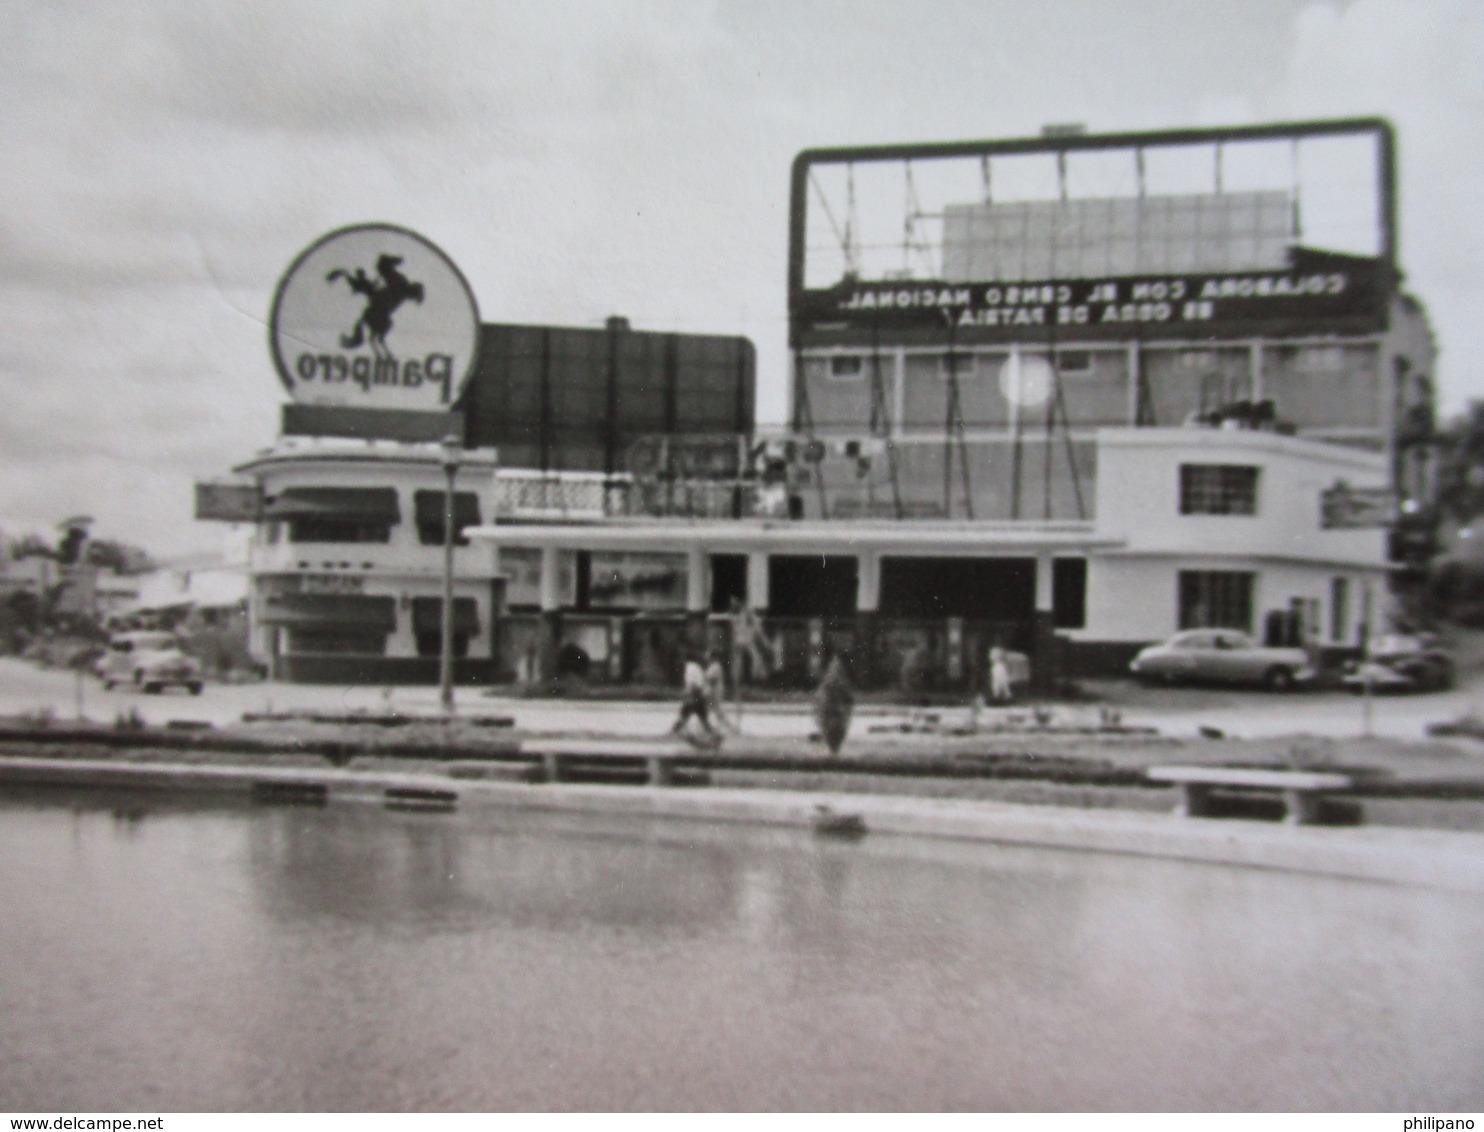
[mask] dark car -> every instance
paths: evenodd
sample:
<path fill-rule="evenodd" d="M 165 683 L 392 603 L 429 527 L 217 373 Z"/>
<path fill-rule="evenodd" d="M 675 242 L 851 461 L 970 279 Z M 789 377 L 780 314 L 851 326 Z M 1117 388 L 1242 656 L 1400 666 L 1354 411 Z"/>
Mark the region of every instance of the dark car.
<path fill-rule="evenodd" d="M 1455 678 L 1454 661 L 1431 634 L 1387 634 L 1375 638 L 1368 646 L 1365 657 L 1354 665 L 1343 678 L 1344 685 L 1357 693 L 1362 693 L 1369 687 L 1372 692 L 1426 692 L 1447 690 L 1453 686 Z"/>

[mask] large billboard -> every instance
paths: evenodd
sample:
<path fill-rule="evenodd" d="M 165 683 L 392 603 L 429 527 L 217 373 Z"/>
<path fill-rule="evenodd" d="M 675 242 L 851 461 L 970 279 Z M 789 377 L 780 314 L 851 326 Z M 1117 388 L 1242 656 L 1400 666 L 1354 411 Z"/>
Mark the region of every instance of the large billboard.
<path fill-rule="evenodd" d="M 806 151 L 795 160 L 792 185 L 789 282 L 791 342 L 796 348 L 816 341 L 960 336 L 966 342 L 1248 337 L 1311 333 L 1363 333 L 1381 329 L 1396 279 L 1393 137 L 1385 121 L 1365 120 L 1096 136 L 1067 130 L 1034 139 Z"/>
<path fill-rule="evenodd" d="M 474 296 L 461 272 L 441 250 L 418 234 L 390 224 L 364 224 L 338 230 L 319 239 L 296 258 L 277 287 L 270 315 L 271 348 L 279 374 L 295 401 L 306 404 L 390 410 L 446 412 L 457 400 L 477 360 L 480 322 Z"/>

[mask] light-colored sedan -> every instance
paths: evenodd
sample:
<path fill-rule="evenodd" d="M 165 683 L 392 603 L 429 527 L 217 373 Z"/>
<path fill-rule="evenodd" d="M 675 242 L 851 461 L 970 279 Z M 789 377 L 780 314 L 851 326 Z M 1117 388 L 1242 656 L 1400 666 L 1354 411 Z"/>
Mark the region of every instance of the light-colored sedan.
<path fill-rule="evenodd" d="M 1260 685 L 1274 691 L 1285 691 L 1316 679 L 1317 672 L 1309 655 L 1301 648 L 1262 646 L 1246 633 L 1229 629 L 1197 629 L 1179 632 L 1165 642 L 1142 649 L 1129 666 L 1134 676 L 1144 682 L 1181 683 L 1216 683 Z"/>
<path fill-rule="evenodd" d="M 147 693 L 157 693 L 172 685 L 183 687 L 192 695 L 199 694 L 204 686 L 200 665 L 191 657 L 181 652 L 172 633 L 157 631 L 134 631 L 117 634 L 111 639 L 107 649 L 96 663 L 95 670 L 107 690 L 119 684 L 130 685 Z"/>

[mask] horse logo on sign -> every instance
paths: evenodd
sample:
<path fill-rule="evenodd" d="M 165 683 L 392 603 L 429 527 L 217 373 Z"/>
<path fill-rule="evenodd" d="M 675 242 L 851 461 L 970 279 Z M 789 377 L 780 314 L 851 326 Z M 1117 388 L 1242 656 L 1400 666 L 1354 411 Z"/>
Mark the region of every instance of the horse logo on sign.
<path fill-rule="evenodd" d="M 279 375 L 297 403 L 414 412 L 446 412 L 458 399 L 476 365 L 481 335 L 478 309 L 466 279 L 443 251 L 418 234 L 387 223 L 344 227 L 320 238 L 298 255 L 277 285 L 269 320 L 271 349 Z"/>
<path fill-rule="evenodd" d="M 352 292 L 367 297 L 365 307 L 349 333 L 341 336 L 340 343 L 344 349 L 356 349 L 369 340 L 370 347 L 377 357 L 392 357 L 385 338 L 393 326 L 392 316 L 403 303 L 410 299 L 421 304 L 424 298 L 423 284 L 410 280 L 400 269 L 402 257 L 383 253 L 377 260 L 376 268 L 379 281 L 371 278 L 359 267 L 353 273 L 338 267 L 327 274 L 326 282 L 332 284 L 341 278 L 346 281 Z"/>

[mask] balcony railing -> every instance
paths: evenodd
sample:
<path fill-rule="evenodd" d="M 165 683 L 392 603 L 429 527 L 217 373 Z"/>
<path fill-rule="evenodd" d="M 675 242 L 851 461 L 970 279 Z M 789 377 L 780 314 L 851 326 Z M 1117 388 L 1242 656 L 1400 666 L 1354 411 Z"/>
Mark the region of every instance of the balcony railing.
<path fill-rule="evenodd" d="M 763 518 L 844 521 L 882 520 L 927 521 L 966 517 L 961 493 L 956 493 L 951 515 L 941 500 L 902 490 L 897 495 L 879 485 L 843 484 L 800 484 L 764 483 L 754 478 L 732 479 L 606 477 L 589 473 L 527 473 L 506 469 L 497 476 L 495 514 L 500 522 L 583 522 L 630 519 L 726 520 Z M 1044 521 L 1044 515 L 1025 515 L 1025 521 Z M 983 520 L 1005 521 L 1006 516 L 978 516 Z"/>
<path fill-rule="evenodd" d="M 608 518 L 623 513 L 629 477 L 608 477 L 600 474 L 567 472 L 549 473 L 501 470 L 495 478 L 495 514 L 503 519 L 560 521 L 578 521 Z"/>

